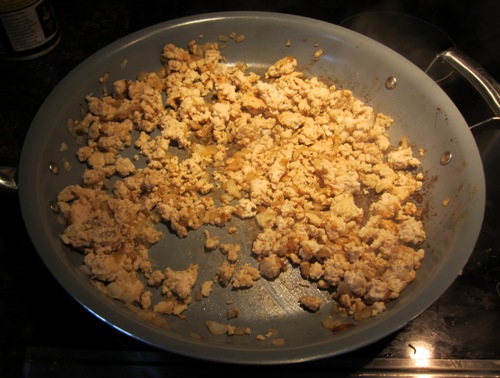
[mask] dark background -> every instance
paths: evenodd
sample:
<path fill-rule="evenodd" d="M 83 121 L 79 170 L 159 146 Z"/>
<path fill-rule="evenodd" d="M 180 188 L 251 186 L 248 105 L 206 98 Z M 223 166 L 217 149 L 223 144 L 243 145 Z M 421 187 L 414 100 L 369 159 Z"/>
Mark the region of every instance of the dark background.
<path fill-rule="evenodd" d="M 390 11 L 414 16 L 426 21 L 443 31 L 459 49 L 472 57 L 496 79 L 500 80 L 500 30 L 498 24 L 500 17 L 500 0 L 465 1 L 433 0 L 413 1 L 256 1 L 248 2 L 218 1 L 100 0 L 75 1 L 51 0 L 61 33 L 61 42 L 52 52 L 30 61 L 0 61 L 0 166 L 17 166 L 26 132 L 40 105 L 64 76 L 94 52 L 121 37 L 147 26 L 171 19 L 194 14 L 230 10 L 263 10 L 302 15 L 338 24 L 356 14 L 372 11 Z M 0 192 L 0 377 L 21 377 L 25 359 L 31 348 L 49 349 L 49 363 L 68 357 L 57 354 L 64 350 L 92 350 L 157 351 L 116 331 L 89 313 L 64 291 L 41 262 L 26 232 L 15 192 Z M 355 354 L 354 358 L 390 358 L 407 356 L 407 340 L 418 334 L 426 335 L 436 346 L 437 359 L 500 359 L 498 336 L 493 337 L 488 330 L 499 330 L 500 302 L 496 284 L 500 281 L 497 188 L 497 149 L 495 142 L 498 136 L 496 132 L 486 136 L 478 134 L 477 138 L 485 165 L 489 191 L 484 228 L 476 248 L 463 274 L 439 301 L 400 332 Z M 451 96 L 471 124 L 490 116 L 481 99 L 472 94 L 465 96 L 470 87 L 454 83 Z M 34 377 L 38 370 L 28 363 L 34 370 L 26 370 L 26 376 Z M 175 358 L 176 365 L 185 360 Z M 53 354 L 49 348 L 57 348 Z"/>

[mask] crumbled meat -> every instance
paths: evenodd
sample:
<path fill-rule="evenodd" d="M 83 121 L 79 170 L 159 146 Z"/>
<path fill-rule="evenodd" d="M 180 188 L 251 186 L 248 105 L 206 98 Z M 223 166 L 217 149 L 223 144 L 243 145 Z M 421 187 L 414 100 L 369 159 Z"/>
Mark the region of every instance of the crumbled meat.
<path fill-rule="evenodd" d="M 224 244 L 220 244 L 220 250 L 221 250 L 223 254 L 225 254 L 228 261 L 233 263 L 237 262 L 238 258 L 238 255 L 241 249 L 241 245 L 239 244 L 227 243 L 222 243 Z"/>
<path fill-rule="evenodd" d="M 238 289 L 242 289 L 249 288 L 253 286 L 254 282 L 260 278 L 260 274 L 259 270 L 253 267 L 248 264 L 243 264 L 238 270 L 234 272 L 231 282 L 232 283 L 232 287 Z"/>
<path fill-rule="evenodd" d="M 379 113 L 355 97 L 352 92 L 303 75 L 294 56 L 286 56 L 269 67 L 262 77 L 247 70 L 246 64 L 228 65 L 216 43 L 198 44 L 193 40 L 186 49 L 170 44 L 165 45 L 161 57 L 162 69 L 152 73 L 143 72 L 134 80 L 116 80 L 112 91 L 100 97 L 87 95 L 88 113 L 79 121 L 69 121 L 70 130 L 80 145 L 76 153 L 78 160 L 86 166 L 80 184 L 66 187 L 58 194 L 57 201 L 66 224 L 60 240 L 83 254 L 84 270 L 102 291 L 115 298 L 159 313 L 183 317 L 191 302 L 199 268 L 195 263 L 182 270 L 153 266 L 147 252 L 163 235 L 155 226 L 164 222 L 180 238 L 188 237 L 191 231 L 203 228 L 204 246 L 207 251 L 218 249 L 227 257 L 213 274 L 213 280 L 202 283 L 197 299 L 208 297 L 214 284 L 249 290 L 259 278 L 275 281 L 289 264 L 300 269 L 301 276 L 330 294 L 339 311 L 360 319 L 385 311 L 385 303 L 396 298 L 415 277 L 425 255 L 421 246 L 426 237 L 418 203 L 411 196 L 421 190 L 424 177 L 410 143 L 404 138 L 394 147 L 387 132 L 394 121 L 387 115 Z M 227 227 L 228 238 L 238 230 L 229 223 L 234 216 L 258 226 L 250 251 L 243 251 L 240 244 L 211 235 L 206 226 Z M 248 329 L 210 321 L 206 325 L 213 334 L 247 334 Z M 323 302 L 320 297 L 302 296 L 298 304 L 311 312 L 318 311 Z M 348 328 L 351 324 L 326 321 L 324 326 L 332 330 Z M 239 260 L 244 252 L 256 258 L 255 266 Z M 121 154 L 131 147 L 138 149 L 133 160 Z M 161 293 L 162 299 L 152 304 L 152 291 L 156 287 Z M 145 167 L 135 166 L 139 154 L 144 157 Z M 318 59 L 324 52 L 318 48 L 313 56 Z M 242 41 L 245 37 L 233 34 L 234 41 Z"/>
<path fill-rule="evenodd" d="M 200 291 L 203 297 L 208 297 L 212 291 L 214 281 L 209 280 L 211 281 L 206 281 L 202 283 Z"/>
<path fill-rule="evenodd" d="M 157 303 L 154 307 L 154 311 L 164 314 L 171 314 L 181 316 L 193 299 L 191 293 L 198 275 L 199 266 L 191 263 L 186 270 L 179 271 L 175 271 L 168 267 L 166 268 L 164 273 L 165 277 L 161 287 L 161 292 L 165 297 L 165 299 Z"/>
<path fill-rule="evenodd" d="M 228 335 L 247 335 L 251 334 L 251 330 L 249 327 L 239 326 L 234 326 L 230 324 L 221 323 L 217 321 L 208 320 L 204 322 L 206 326 L 212 334 L 217 335 L 227 334 Z"/>
<path fill-rule="evenodd" d="M 212 237 L 209 232 L 209 231 L 205 229 L 204 231 L 205 241 L 205 248 L 209 250 L 213 250 L 217 248 L 219 246 L 220 242 L 220 241 L 219 237 L 216 236 Z"/>
<path fill-rule="evenodd" d="M 233 276 L 235 269 L 235 264 L 229 262 L 226 259 L 218 269 L 216 274 L 217 278 L 217 280 L 221 286 L 227 286 L 230 282 Z"/>
<path fill-rule="evenodd" d="M 316 296 L 306 295 L 299 298 L 300 305 L 312 312 L 317 312 L 320 308 L 324 301 L 323 299 Z"/>
<path fill-rule="evenodd" d="M 230 309 L 229 309 L 226 314 L 228 320 L 231 319 L 237 318 L 239 316 L 240 310 L 239 308 L 234 307 Z"/>
<path fill-rule="evenodd" d="M 260 275 L 270 280 L 277 278 L 284 269 L 285 265 L 283 259 L 276 255 L 272 254 L 273 255 L 265 256 L 259 263 L 259 269 Z"/>

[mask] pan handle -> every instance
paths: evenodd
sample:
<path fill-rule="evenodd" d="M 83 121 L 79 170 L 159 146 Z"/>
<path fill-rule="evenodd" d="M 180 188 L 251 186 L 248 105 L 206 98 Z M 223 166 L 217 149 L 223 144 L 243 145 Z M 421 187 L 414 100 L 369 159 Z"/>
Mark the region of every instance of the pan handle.
<path fill-rule="evenodd" d="M 450 65 L 453 69 L 464 77 L 480 94 L 494 114 L 494 117 L 471 127 L 471 128 L 487 122 L 491 120 L 500 120 L 500 86 L 490 74 L 483 69 L 480 65 L 467 55 L 455 48 L 450 48 L 438 54 L 430 64 L 426 70 L 427 73 L 436 62 L 445 62 Z"/>
<path fill-rule="evenodd" d="M 17 168 L 13 167 L 0 167 L 0 190 L 5 191 L 17 191 L 18 189 L 17 176 Z"/>

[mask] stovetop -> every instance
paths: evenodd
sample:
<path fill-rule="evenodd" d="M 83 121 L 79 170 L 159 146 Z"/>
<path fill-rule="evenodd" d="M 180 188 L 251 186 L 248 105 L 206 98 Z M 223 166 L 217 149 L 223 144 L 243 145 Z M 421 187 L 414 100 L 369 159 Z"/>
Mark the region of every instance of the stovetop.
<path fill-rule="evenodd" d="M 500 6 L 497 1 L 416 1 L 403 5 L 398 1 L 327 2 L 318 5 L 296 1 L 252 1 L 253 6 L 233 5 L 225 1 L 184 1 L 176 4 L 155 0 L 98 0 L 77 1 L 51 0 L 62 34 L 61 42 L 52 52 L 36 59 L 22 62 L 0 61 L 0 166 L 17 166 L 24 137 L 36 111 L 58 82 L 77 65 L 94 52 L 117 39 L 145 26 L 186 15 L 225 10 L 262 10 L 298 14 L 339 24 L 360 12 L 386 11 L 408 14 L 423 19 L 444 31 L 457 47 L 476 60 L 495 78 L 500 79 L 499 27 L 495 23 L 500 15 Z M 123 373 L 127 376 L 159 376 L 163 373 L 204 372 L 208 367 L 220 371 L 224 366 L 181 357 L 158 350 L 116 330 L 92 314 L 73 299 L 53 278 L 40 259 L 26 232 L 15 192 L 1 192 L 0 200 L 0 377 L 17 377 L 100 376 Z M 286 372 L 335 371 L 340 374 L 353 376 L 396 375 L 500 375 L 500 344 L 497 339 L 500 326 L 500 185 L 497 171 L 500 131 L 498 122 L 491 122 L 474 130 L 474 135 L 482 156 L 487 184 L 487 201 L 483 227 L 474 251 L 462 273 L 438 301 L 399 331 L 362 349 L 334 358 L 292 366 L 265 367 L 268 372 Z M 490 111 L 469 85 L 459 78 L 443 81 L 442 86 L 459 108 L 470 125 L 491 117 Z M 249 367 L 249 371 L 259 372 L 260 367 Z"/>

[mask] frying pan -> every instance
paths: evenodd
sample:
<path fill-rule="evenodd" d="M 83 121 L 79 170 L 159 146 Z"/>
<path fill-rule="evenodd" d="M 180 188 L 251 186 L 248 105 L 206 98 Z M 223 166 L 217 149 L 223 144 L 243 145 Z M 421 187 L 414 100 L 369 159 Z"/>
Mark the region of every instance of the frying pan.
<path fill-rule="evenodd" d="M 214 362 L 257 365 L 295 363 L 339 355 L 368 345 L 398 330 L 422 312 L 438 299 L 457 277 L 472 252 L 481 228 L 485 204 L 485 181 L 479 152 L 466 122 L 449 97 L 420 69 L 405 58 L 379 43 L 353 31 L 321 21 L 292 15 L 263 12 L 220 12 L 178 19 L 149 27 L 117 41 L 92 55 L 61 81 L 39 109 L 26 136 L 18 170 L 18 192 L 23 216 L 29 235 L 44 263 L 62 286 L 83 306 L 112 327 L 132 337 L 169 352 Z M 186 48 L 190 40 L 217 41 L 219 35 L 242 34 L 246 39 L 241 43 L 228 42 L 223 52 L 229 63 L 246 62 L 251 70 L 261 74 L 270 64 L 287 55 L 293 55 L 306 75 L 320 77 L 346 89 L 378 111 L 391 115 L 395 122 L 390 131 L 391 140 L 396 143 L 405 135 L 414 146 L 426 149 L 421 163 L 427 179 L 422 204 L 426 210 L 425 227 L 428 237 L 425 243 L 426 256 L 416 278 L 397 299 L 387 305 L 387 310 L 376 317 L 357 322 L 355 327 L 335 334 L 321 326 L 321 322 L 330 312 L 328 306 L 313 315 L 297 307 L 297 298 L 307 290 L 296 283 L 301 279 L 294 270 L 289 270 L 273 283 L 261 279 L 253 289 L 243 291 L 215 290 L 206 300 L 193 302 L 186 312 L 186 318 L 166 317 L 166 327 L 147 321 L 122 303 L 104 296 L 81 270 L 82 256 L 64 246 L 58 237 L 64 228 L 51 206 L 58 192 L 67 185 L 79 183 L 83 169 L 75 157 L 76 145 L 67 128 L 67 119 L 79 119 L 86 94 L 100 95 L 104 89 L 98 78 L 109 73 L 109 83 L 122 78 L 134 79 L 140 71 L 153 71 L 160 68 L 160 53 L 167 42 Z M 151 257 L 160 265 L 184 269 L 189 262 L 199 262 L 202 266 L 198 282 L 203 282 L 220 262 L 203 257 L 201 235 L 196 232 L 183 240 L 169 233 L 151 249 Z M 225 321 L 228 300 L 242 310 L 235 324 L 251 327 L 252 335 L 240 336 L 212 335 L 205 326 L 205 320 Z M 269 340 L 259 341 L 254 335 L 266 333 L 270 328 L 276 330 L 284 343 L 278 346 Z M 242 233 L 240 241 L 248 246 L 252 236 Z M 314 53 L 319 47 L 324 51 L 319 59 L 314 59 Z M 59 151 L 63 142 L 69 146 L 68 152 Z M 64 164 L 69 164 L 74 168 L 65 171 Z M 253 264 L 251 256 L 241 256 Z M 444 199 L 450 199 L 448 206 L 443 206 Z"/>

